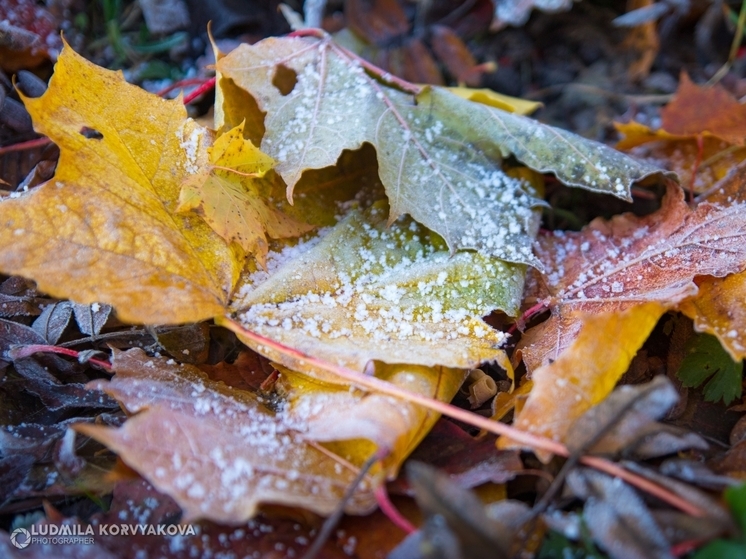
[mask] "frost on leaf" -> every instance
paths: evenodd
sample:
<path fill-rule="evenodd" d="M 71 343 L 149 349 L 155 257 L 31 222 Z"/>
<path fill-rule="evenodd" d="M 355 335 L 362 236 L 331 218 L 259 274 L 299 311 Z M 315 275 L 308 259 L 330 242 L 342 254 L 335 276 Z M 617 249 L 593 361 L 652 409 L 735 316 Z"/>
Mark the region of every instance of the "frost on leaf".
<path fill-rule="evenodd" d="M 304 171 L 333 165 L 343 149 L 357 149 L 366 141 L 376 148 L 381 177 L 391 204 L 390 223 L 406 213 L 443 237 L 453 253 L 459 249 L 475 249 L 485 254 L 514 262 L 537 264 L 532 252 L 531 209 L 538 203 L 526 185 L 507 176 L 501 169 L 502 157 L 512 155 L 531 168 L 544 172 L 553 172 L 565 183 L 628 197 L 630 183 L 658 171 L 599 144 L 498 109 L 463 99 L 441 88 L 422 88 L 415 94 L 392 88 L 365 72 L 353 55 L 326 38 L 269 38 L 253 46 L 243 45 L 219 61 L 218 71 L 254 96 L 261 111 L 267 112 L 262 149 L 278 161 L 277 170 L 288 185 L 288 197 L 292 199 L 294 186 Z M 275 86 L 277 74 L 292 73 L 296 80 L 291 90 Z"/>
<path fill-rule="evenodd" d="M 136 414 L 118 429 L 79 423 L 76 430 L 101 442 L 116 452 L 125 463 L 137 471 L 160 491 L 174 498 L 184 511 L 186 520 L 202 518 L 229 524 L 243 523 L 254 515 L 259 502 L 303 507 L 320 514 L 330 514 L 357 473 L 348 463 L 308 442 L 297 430 L 303 426 L 290 423 L 281 412 L 275 414 L 260 404 L 252 393 L 233 389 L 210 380 L 193 366 L 172 364 L 161 358 L 150 358 L 141 350 L 135 349 L 122 353 L 115 351 L 112 365 L 116 373 L 111 381 L 95 381 L 88 386 L 102 389 L 122 403 L 129 412 Z M 376 506 L 366 479 L 346 508 L 347 512 L 361 514 L 370 512 Z"/>
<path fill-rule="evenodd" d="M 197 216 L 174 215 L 182 180 L 199 165 L 197 159 L 203 137 L 201 129 L 188 118 L 181 101 L 166 101 L 126 83 L 121 74 L 97 68 L 66 47 L 60 57 L 46 93 L 38 98 L 24 100 L 38 130 L 60 146 L 60 157 L 55 176 L 47 183 L 18 198 L 0 201 L 0 271 L 34 278 L 42 291 L 61 298 L 71 298 L 80 303 L 104 302 L 115 306 L 121 320 L 158 324 L 198 321 L 222 313 L 241 266 L 230 248 Z M 99 133 L 95 138 L 82 132 L 92 129 Z"/>
<path fill-rule="evenodd" d="M 679 310 L 694 320 L 695 329 L 715 335 L 735 362 L 746 358 L 746 307 L 743 303 L 746 299 L 746 272 L 740 272 L 724 277 L 710 277 L 698 278 L 697 282 L 699 289 L 698 294 L 684 301 L 679 305 Z M 729 204 L 746 202 L 746 162 L 732 168 L 729 174 L 714 186 L 712 194 L 706 199 L 712 203 Z"/>
<path fill-rule="evenodd" d="M 268 255 L 268 272 L 254 273 L 239 291 L 234 305 L 238 322 L 245 328 L 309 355 L 361 371 L 370 359 L 386 362 L 469 368 L 500 356 L 504 335 L 489 326 L 480 318 L 498 308 L 512 315 L 516 312 L 523 286 L 524 267 L 467 251 L 451 256 L 441 238 L 409 218 L 403 218 L 386 228 L 386 205 L 379 203 L 363 214 L 356 211 L 321 238 Z M 264 349 L 248 341 L 261 354 Z"/>
<path fill-rule="evenodd" d="M 698 291 L 694 278 L 700 276 L 722 277 L 746 269 L 746 203 L 740 202 L 724 205 L 704 203 L 692 211 L 688 208 L 678 187 L 671 186 L 659 211 L 643 218 L 626 214 L 618 216 L 609 221 L 595 220 L 579 233 L 556 232 L 552 235 L 540 238 L 537 251 L 547 271 L 538 280 L 539 289 L 535 295 L 552 309 L 552 315 L 547 321 L 529 330 L 521 342 L 520 352 L 529 371 L 556 358 L 576 338 L 583 314 L 621 311 L 646 302 L 658 302 L 670 308 Z"/>

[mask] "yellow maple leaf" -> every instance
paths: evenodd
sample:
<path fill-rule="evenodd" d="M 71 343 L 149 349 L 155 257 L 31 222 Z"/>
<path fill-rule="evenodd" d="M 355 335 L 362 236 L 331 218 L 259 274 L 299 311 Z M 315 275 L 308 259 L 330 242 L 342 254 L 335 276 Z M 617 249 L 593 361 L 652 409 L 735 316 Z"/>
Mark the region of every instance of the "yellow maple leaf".
<path fill-rule="evenodd" d="M 562 441 L 572 423 L 586 411 L 609 395 L 639 348 L 645 341 L 666 308 L 655 301 L 634 306 L 624 311 L 585 316 L 580 332 L 574 342 L 552 363 L 540 367 L 531 375 L 534 385 L 524 406 L 515 419 L 515 426 L 520 429 L 556 440 Z M 509 448 L 514 444 L 508 439 L 500 439 L 499 448 Z M 546 460 L 549 454 L 537 451 L 537 456 Z"/>
<path fill-rule="evenodd" d="M 188 177 L 184 183 L 180 194 L 178 211 L 185 212 L 196 210 L 215 231 L 228 242 L 236 242 L 245 253 L 253 254 L 263 267 L 265 262 L 268 248 L 265 232 L 274 238 L 295 237 L 313 229 L 314 225 L 302 222 L 278 209 L 284 204 L 284 186 L 272 181 L 259 181 L 274 165 L 274 160 L 262 152 L 244 137 L 244 124 L 242 123 L 219 137 L 213 145 L 207 148 L 209 163 L 197 173 Z M 276 200 L 279 207 L 273 207 L 272 200 Z"/>
<path fill-rule="evenodd" d="M 290 421 L 304 426 L 304 438 L 322 443 L 334 452 L 355 464 L 362 464 L 376 449 L 386 451 L 386 456 L 382 462 L 385 476 L 389 479 L 395 478 L 402 463 L 428 433 L 441 415 L 411 402 L 393 399 L 385 395 L 352 389 L 348 386 L 323 381 L 278 365 L 281 375 L 275 388 L 289 405 L 284 410 Z M 380 363 L 376 365 L 376 376 L 410 392 L 447 402 L 455 396 L 465 377 L 467 371 L 439 366 L 431 367 L 402 364 L 389 365 Z"/>
<path fill-rule="evenodd" d="M 197 216 L 174 215 L 181 183 L 198 164 L 204 130 L 188 118 L 180 100 L 166 101 L 126 83 L 121 73 L 108 71 L 91 64 L 66 47 L 60 56 L 46 93 L 37 99 L 23 99 L 39 132 L 46 135 L 60 147 L 60 158 L 55 176 L 47 183 L 15 199 L 0 201 L 0 271 L 34 278 L 40 289 L 56 297 L 69 298 L 81 303 L 104 302 L 115 306 L 121 320 L 157 324 L 197 321 L 221 314 L 241 270 L 238 255 Z"/>

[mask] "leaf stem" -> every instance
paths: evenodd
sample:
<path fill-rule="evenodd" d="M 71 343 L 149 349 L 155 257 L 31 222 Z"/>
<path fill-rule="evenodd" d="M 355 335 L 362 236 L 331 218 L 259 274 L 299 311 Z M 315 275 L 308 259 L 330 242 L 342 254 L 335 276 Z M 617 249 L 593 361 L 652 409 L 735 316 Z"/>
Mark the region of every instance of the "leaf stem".
<path fill-rule="evenodd" d="M 406 533 L 410 534 L 416 531 L 416 529 L 408 519 L 402 515 L 391 501 L 386 490 L 385 483 L 383 483 L 375 488 L 374 493 L 377 502 L 383 514 L 385 514 L 389 520 Z"/>
<path fill-rule="evenodd" d="M 216 78 L 212 77 L 207 81 L 193 91 L 183 99 L 183 104 L 186 105 L 190 103 L 204 93 L 214 88 L 216 83 Z"/>
<path fill-rule="evenodd" d="M 42 137 L 31 140 L 10 145 L 0 147 L 0 155 L 4 155 L 6 153 L 28 150 L 36 148 L 45 146 L 51 143 L 50 139 L 46 137 Z"/>
<path fill-rule="evenodd" d="M 369 377 L 347 368 L 315 358 L 245 328 L 230 319 L 220 322 L 223 326 L 258 344 L 274 350 L 294 360 L 298 360 L 346 379 L 352 384 L 360 386 L 417 404 L 454 419 L 495 434 L 507 437 L 520 444 L 566 457 L 571 454 L 566 446 L 561 443 L 488 419 L 466 410 L 441 401 L 408 391 L 375 377 Z M 593 456 L 583 456 L 579 462 L 608 474 L 619 478 L 692 516 L 704 517 L 707 513 L 699 507 L 676 494 L 608 460 Z"/>
<path fill-rule="evenodd" d="M 10 359 L 14 360 L 30 356 L 36 353 L 43 352 L 48 352 L 60 354 L 72 357 L 76 359 L 80 359 L 82 353 L 77 351 L 63 347 L 48 345 L 34 344 L 32 345 L 26 345 L 13 348 L 7 351 L 6 354 Z M 85 361 L 96 365 L 104 369 L 109 373 L 112 369 L 109 362 L 94 358 L 87 358 Z"/>

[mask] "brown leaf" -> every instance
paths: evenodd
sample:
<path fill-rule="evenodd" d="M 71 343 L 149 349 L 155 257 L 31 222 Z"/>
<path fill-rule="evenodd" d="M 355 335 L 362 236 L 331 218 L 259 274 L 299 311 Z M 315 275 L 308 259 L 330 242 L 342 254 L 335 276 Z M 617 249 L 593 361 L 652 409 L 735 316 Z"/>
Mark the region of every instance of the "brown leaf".
<path fill-rule="evenodd" d="M 357 34 L 371 44 L 381 46 L 385 46 L 393 40 L 409 31 L 410 26 L 407 16 L 398 0 L 346 0 L 344 9 L 347 25 Z"/>
<path fill-rule="evenodd" d="M 658 302 L 668 309 L 697 292 L 694 277 L 706 275 L 720 277 L 743 270 L 746 265 L 746 218 L 745 205 L 739 202 L 726 206 L 704 203 L 692 210 L 684 203 L 682 190 L 671 185 L 659 212 L 644 217 L 622 214 L 609 221 L 595 220 L 580 232 L 559 232 L 539 238 L 537 252 L 546 269 L 541 279 L 543 284 L 540 296 L 552 310 L 552 316 L 545 322 L 527 332 L 520 345 L 520 353 L 529 371 L 558 357 L 577 335 L 582 315 L 622 311 L 646 302 Z"/>
<path fill-rule="evenodd" d="M 481 80 L 479 73 L 473 71 L 476 61 L 468 48 L 457 34 L 448 27 L 441 25 L 434 25 L 431 29 L 432 35 L 431 42 L 433 50 L 438 58 L 445 66 L 450 74 L 456 78 L 457 82 L 473 87 L 478 86 Z"/>
<path fill-rule="evenodd" d="M 685 72 L 681 74 L 679 88 L 672 102 L 661 110 L 661 118 L 662 128 L 672 134 L 682 136 L 696 136 L 704 133 L 715 136 L 729 143 L 743 146 L 746 142 L 746 106 L 740 103 L 719 85 L 704 87 L 694 84 Z"/>
<path fill-rule="evenodd" d="M 355 470 L 333 455 L 307 443 L 292 425 L 262 406 L 251 393 L 233 390 L 221 384 L 208 381 L 205 375 L 192 366 L 171 364 L 162 358 L 149 358 L 138 348 L 124 353 L 114 352 L 112 367 L 117 373 L 111 381 L 95 381 L 91 386 L 100 388 L 116 398 L 132 413 L 139 412 L 118 429 L 89 425 L 78 425 L 77 430 L 102 442 L 118 453 L 123 461 L 146 477 L 158 489 L 174 498 L 184 510 L 186 519 L 205 518 L 228 524 L 242 523 L 253 516 L 259 503 L 273 503 L 304 507 L 324 515 L 331 512 L 356 474 Z M 367 513 L 375 507 L 365 481 L 347 507 L 348 512 Z"/>

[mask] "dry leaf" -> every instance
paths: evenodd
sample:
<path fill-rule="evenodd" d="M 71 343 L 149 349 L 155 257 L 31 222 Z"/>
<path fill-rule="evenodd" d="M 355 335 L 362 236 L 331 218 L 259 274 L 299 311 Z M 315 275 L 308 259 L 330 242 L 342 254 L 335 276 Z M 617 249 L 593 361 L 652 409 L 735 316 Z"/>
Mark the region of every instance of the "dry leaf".
<path fill-rule="evenodd" d="M 181 183 L 196 167 L 202 132 L 187 116 L 181 101 L 166 101 L 126 83 L 121 74 L 100 69 L 65 47 L 45 95 L 24 100 L 38 130 L 60 146 L 61 155 L 54 179 L 18 198 L 0 201 L 0 270 L 33 278 L 43 292 L 82 303 L 106 302 L 115 306 L 121 320 L 154 324 L 189 322 L 210 318 L 223 312 L 241 266 L 235 254 L 199 217 L 174 215 Z"/>
<path fill-rule="evenodd" d="M 76 430 L 101 442 L 115 451 L 126 464 L 136 470 L 161 491 L 173 497 L 184 511 L 186 520 L 204 518 L 228 524 L 243 523 L 254 515 L 259 503 L 274 503 L 303 507 L 321 514 L 330 514 L 357 472 L 344 461 L 308 443 L 291 422 L 265 408 L 252 393 L 232 389 L 220 383 L 214 383 L 193 366 L 172 364 L 162 358 L 149 358 L 142 350 L 134 349 L 123 353 L 115 351 L 111 364 L 116 373 L 111 381 L 94 381 L 90 386 L 104 390 L 121 402 L 134 415 L 119 429 L 90 425 L 77 425 Z M 349 513 L 367 513 L 375 508 L 368 481 L 364 481 L 346 508 Z"/>
<path fill-rule="evenodd" d="M 304 426 L 304 438 L 321 442 L 345 441 L 330 448 L 354 463 L 362 463 L 372 454 L 371 441 L 378 450 L 386 450 L 386 457 L 383 463 L 388 479 L 394 479 L 402 462 L 418 445 L 438 419 L 439 415 L 416 404 L 384 395 L 353 390 L 348 387 L 324 382 L 280 367 L 279 391 L 289 404 L 286 410 L 287 416 L 293 422 Z M 451 401 L 461 385 L 466 374 L 464 370 L 410 365 L 379 365 L 376 369 L 376 376 L 408 391 L 446 402 Z"/>
<path fill-rule="evenodd" d="M 541 102 L 532 101 L 514 97 L 498 93 L 490 89 L 478 89 L 463 87 L 449 87 L 448 90 L 458 96 L 471 101 L 494 107 L 501 110 L 522 115 L 528 115 L 534 112 L 543 106 Z"/>
<path fill-rule="evenodd" d="M 668 455 L 690 448 L 707 450 L 708 444 L 698 435 L 670 425 L 658 423 L 679 400 L 679 393 L 667 376 L 659 375 L 649 382 L 639 385 L 625 385 L 617 387 L 606 399 L 586 412 L 572 424 L 565 437 L 566 445 L 571 452 L 583 452 L 615 456 L 622 452 L 644 459 Z"/>
<path fill-rule="evenodd" d="M 655 301 L 631 306 L 625 310 L 583 316 L 576 324 L 578 333 L 572 344 L 553 361 L 534 370 L 532 377 L 534 385 L 525 404 L 514 420 L 516 428 L 557 440 L 564 440 L 570 426 L 589 409 L 606 398 L 627 369 L 638 348 L 642 345 L 665 310 L 664 306 Z M 500 439 L 500 448 L 508 448 L 513 445 L 508 439 Z M 536 452 L 540 458 L 547 459 L 550 455 L 545 452 Z"/>
<path fill-rule="evenodd" d="M 743 146 L 746 142 L 746 106 L 740 103 L 718 84 L 708 88 L 693 84 L 686 73 L 681 73 L 678 90 L 672 102 L 661 110 L 661 128 L 673 135 L 683 136 L 712 135 L 729 143 Z"/>
<path fill-rule="evenodd" d="M 595 220 L 580 232 L 559 232 L 539 239 L 537 250 L 546 270 L 539 280 L 539 290 L 535 295 L 552 309 L 552 317 L 527 332 L 520 344 L 520 353 L 529 371 L 558 357 L 577 335 L 582 315 L 621 311 L 648 302 L 658 302 L 669 309 L 698 291 L 693 279 L 698 276 L 723 277 L 746 268 L 746 203 L 736 203 L 726 206 L 704 203 L 692 210 L 684 203 L 682 191 L 671 185 L 660 210 L 647 216 L 637 217 L 627 214 L 616 216 L 611 221 Z"/>
<path fill-rule="evenodd" d="M 617 479 L 587 468 L 577 468 L 568 475 L 567 486 L 575 496 L 586 501 L 583 510 L 583 516 L 594 540 L 607 552 L 612 559 L 645 559 L 651 557 L 666 559 L 673 559 L 670 549 L 670 544 L 648 508 L 633 488 Z"/>

